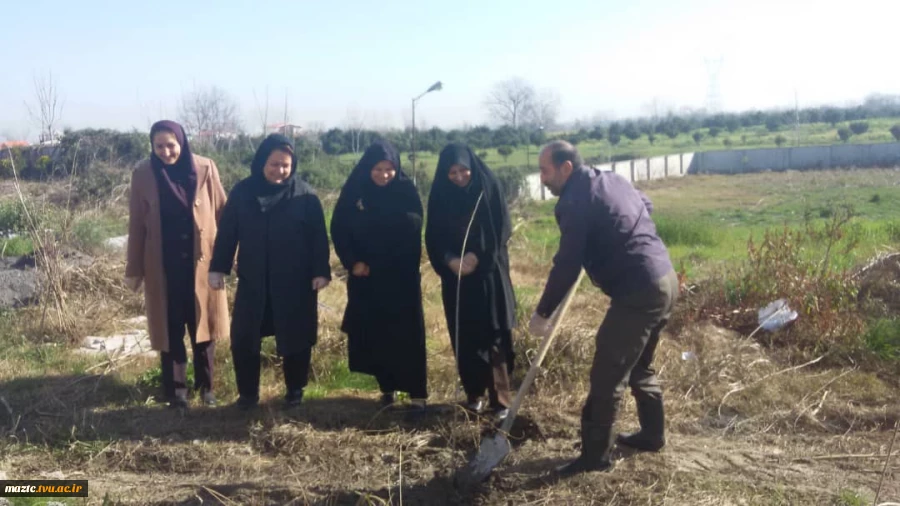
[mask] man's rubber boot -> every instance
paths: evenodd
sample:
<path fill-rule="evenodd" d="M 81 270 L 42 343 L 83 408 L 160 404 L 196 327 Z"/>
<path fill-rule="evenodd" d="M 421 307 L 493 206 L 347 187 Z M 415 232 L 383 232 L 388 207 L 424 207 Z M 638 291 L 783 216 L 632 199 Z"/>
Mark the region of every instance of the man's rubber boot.
<path fill-rule="evenodd" d="M 641 429 L 636 432 L 619 434 L 616 440 L 619 444 L 642 451 L 655 452 L 659 451 L 665 446 L 664 425 L 664 413 L 662 399 L 648 397 L 637 401 L 638 415 Z"/>
<path fill-rule="evenodd" d="M 594 425 L 582 421 L 582 443 L 581 454 L 575 459 L 555 469 L 556 474 L 561 478 L 565 478 L 590 471 L 609 472 L 613 467 L 610 457 L 612 446 L 612 427 L 608 425 Z"/>

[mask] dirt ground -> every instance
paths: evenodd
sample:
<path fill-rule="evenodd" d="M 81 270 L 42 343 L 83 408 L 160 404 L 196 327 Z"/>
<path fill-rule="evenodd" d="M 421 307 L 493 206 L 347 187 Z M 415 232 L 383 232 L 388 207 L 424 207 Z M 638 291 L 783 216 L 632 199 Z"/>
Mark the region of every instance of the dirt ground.
<path fill-rule="evenodd" d="M 255 413 L 244 414 L 229 406 L 181 412 L 133 398 L 135 389 L 110 375 L 90 374 L 45 378 L 23 378 L 2 384 L 8 392 L 31 392 L 29 398 L 5 397 L 4 432 L 7 444 L 0 466 L 10 479 L 50 476 L 90 480 L 90 504 L 313 504 L 330 505 L 393 504 L 868 504 L 878 489 L 893 428 L 900 418 L 896 386 L 858 371 L 799 369 L 784 373 L 757 347 L 722 329 L 706 326 L 666 339 L 660 350 L 661 376 L 668 385 L 668 446 L 659 454 L 616 453 L 617 467 L 610 473 L 595 473 L 557 482 L 550 471 L 578 453 L 579 408 L 585 391 L 554 392 L 552 375 L 538 381 L 537 394 L 529 398 L 510 435 L 513 451 L 482 487 L 464 494 L 454 486 L 453 474 L 469 460 L 490 424 L 470 418 L 445 398 L 424 420 L 409 421 L 402 410 L 377 410 L 374 394 L 350 391 L 310 401 L 294 411 L 284 412 L 275 398 Z M 900 447 L 898 443 L 882 484 L 881 501 L 900 499 Z M 636 422 L 630 398 L 622 408 L 622 428 L 633 427 Z M 740 367 L 757 370 L 741 377 L 744 390 L 728 396 Z M 701 359 L 682 360 L 680 349 L 691 347 Z"/>

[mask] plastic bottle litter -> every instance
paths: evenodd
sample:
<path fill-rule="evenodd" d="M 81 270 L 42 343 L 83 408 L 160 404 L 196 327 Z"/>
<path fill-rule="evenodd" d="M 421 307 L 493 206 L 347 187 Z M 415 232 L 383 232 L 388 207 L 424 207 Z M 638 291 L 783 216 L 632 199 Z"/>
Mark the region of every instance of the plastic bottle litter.
<path fill-rule="evenodd" d="M 779 299 L 760 309 L 758 313 L 758 323 L 762 329 L 772 332 L 779 330 L 798 318 L 798 313 L 790 308 L 785 299 Z"/>

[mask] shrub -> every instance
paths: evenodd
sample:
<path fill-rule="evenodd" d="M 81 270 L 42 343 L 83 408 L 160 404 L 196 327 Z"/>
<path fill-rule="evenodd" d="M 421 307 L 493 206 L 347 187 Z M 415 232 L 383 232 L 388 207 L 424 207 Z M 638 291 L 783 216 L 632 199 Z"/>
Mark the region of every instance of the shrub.
<path fill-rule="evenodd" d="M 842 353 L 859 358 L 866 353 L 863 337 L 867 325 L 858 309 L 858 286 L 848 266 L 859 237 L 849 233 L 853 212 L 849 207 L 836 208 L 824 223 L 810 220 L 802 227 L 765 230 L 761 238 L 751 238 L 747 245 L 747 259 L 740 267 L 713 279 L 704 290 L 704 295 L 687 304 L 688 320 L 715 319 L 747 335 L 758 328 L 757 310 L 782 297 L 799 316 L 794 323 L 777 332 L 756 334 L 767 344 L 789 348 L 803 357 L 826 354 L 836 360 Z M 812 254 L 814 247 L 823 252 L 819 255 Z"/>
<path fill-rule="evenodd" d="M 896 125 L 895 125 L 890 128 L 890 132 L 895 139 L 895 140 L 900 141 L 900 124 Z"/>
<path fill-rule="evenodd" d="M 860 135 L 868 131 L 869 127 L 868 122 L 853 122 L 849 124 L 850 130 L 856 135 Z"/>
<path fill-rule="evenodd" d="M 493 171 L 496 177 L 507 202 L 511 203 L 520 197 L 525 186 L 526 182 L 525 173 L 522 168 L 514 167 L 501 167 Z"/>

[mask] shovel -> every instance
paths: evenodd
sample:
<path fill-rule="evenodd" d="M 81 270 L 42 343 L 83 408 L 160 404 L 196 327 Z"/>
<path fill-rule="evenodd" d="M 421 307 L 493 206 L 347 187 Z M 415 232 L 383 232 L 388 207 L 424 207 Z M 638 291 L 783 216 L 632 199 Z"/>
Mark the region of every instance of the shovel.
<path fill-rule="evenodd" d="M 455 479 L 457 486 L 465 489 L 482 482 L 488 478 L 494 468 L 501 463 L 510 452 L 511 447 L 506 435 L 510 430 L 525 395 L 533 382 L 565 315 L 583 276 L 583 269 L 579 274 L 577 281 L 570 289 L 556 313 L 550 333 L 545 337 L 540 346 L 537 355 L 521 385 L 518 391 L 507 416 L 497 432 L 490 436 L 486 436 L 481 442 L 478 452 L 465 468 L 459 471 Z"/>

